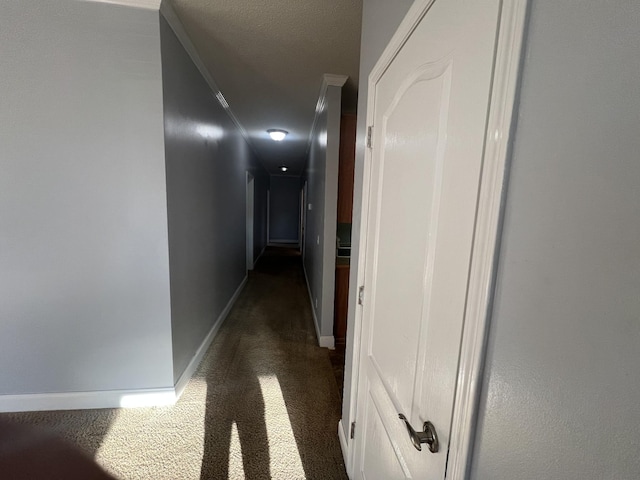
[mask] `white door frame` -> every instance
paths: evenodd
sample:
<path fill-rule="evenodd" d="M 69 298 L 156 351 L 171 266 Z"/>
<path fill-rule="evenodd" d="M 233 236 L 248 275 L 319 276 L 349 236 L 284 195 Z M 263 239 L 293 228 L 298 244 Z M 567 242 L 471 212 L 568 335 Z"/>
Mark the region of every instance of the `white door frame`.
<path fill-rule="evenodd" d="M 249 271 L 254 269 L 254 233 L 255 197 L 255 182 L 254 177 L 248 170 L 246 173 L 246 269 Z"/>
<path fill-rule="evenodd" d="M 482 383 L 481 377 L 485 350 L 485 335 L 487 331 L 497 255 L 497 244 L 501 219 L 506 167 L 510 145 L 513 115 L 518 84 L 528 0 L 504 0 L 501 8 L 490 104 L 485 140 L 483 163 L 470 269 L 468 290 L 454 405 L 446 479 L 465 480 L 472 451 L 476 421 L 477 401 Z M 410 9 L 370 74 L 368 82 L 367 125 L 372 125 L 374 117 L 375 86 L 415 28 L 436 0 L 416 0 Z M 365 153 L 361 207 L 360 243 L 356 286 L 364 285 L 367 239 L 361 234 L 367 231 L 368 205 L 370 191 L 372 151 L 368 148 Z M 355 420 L 358 390 L 361 336 L 363 319 L 361 306 L 357 304 L 354 325 L 350 411 L 349 419 Z M 353 441 L 349 441 L 345 461 L 349 475 L 353 475 L 355 449 Z M 355 285 L 351 292 L 358 291 Z"/>

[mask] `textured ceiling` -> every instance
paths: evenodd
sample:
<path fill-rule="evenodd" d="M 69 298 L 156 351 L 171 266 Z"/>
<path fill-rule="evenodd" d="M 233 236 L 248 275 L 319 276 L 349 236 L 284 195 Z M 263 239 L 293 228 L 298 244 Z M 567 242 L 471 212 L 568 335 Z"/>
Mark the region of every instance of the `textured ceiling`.
<path fill-rule="evenodd" d="M 231 109 L 248 134 L 250 142 L 264 165 L 272 173 L 279 173 L 278 166 L 284 164 L 290 167 L 289 174 L 300 174 L 304 166 L 308 140 L 324 73 L 350 76 L 343 90 L 343 106 L 345 111 L 356 111 L 362 0 L 170 0 L 171 4 L 184 26 L 203 62 L 230 105 Z M 285 141 L 278 143 L 271 141 L 265 131 L 270 128 L 281 128 L 291 132 Z"/>

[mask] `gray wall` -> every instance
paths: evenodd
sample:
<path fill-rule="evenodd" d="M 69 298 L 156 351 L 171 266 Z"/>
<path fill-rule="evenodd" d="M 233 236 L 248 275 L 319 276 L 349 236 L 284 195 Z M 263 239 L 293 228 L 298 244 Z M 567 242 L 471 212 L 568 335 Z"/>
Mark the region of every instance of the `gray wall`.
<path fill-rule="evenodd" d="M 271 176 L 270 183 L 269 210 L 269 241 L 277 243 L 299 243 L 300 206 L 300 200 L 301 186 L 299 177 L 277 176 Z"/>
<path fill-rule="evenodd" d="M 257 165 L 247 144 L 227 114 L 217 101 L 210 88 L 165 19 L 161 16 L 162 69 L 163 73 L 170 267 L 171 279 L 171 298 L 174 380 L 179 379 L 204 339 L 246 276 L 246 170 L 251 171 L 260 183 L 255 196 L 259 203 L 264 187 L 264 170 Z M 256 223 L 262 224 L 263 208 L 259 205 L 256 209 Z M 257 250 L 264 244 L 264 237 L 256 233 Z"/>
<path fill-rule="evenodd" d="M 5 0 L 0 3 L 0 327 L 0 394 L 16 394 L 172 387 L 171 341 L 160 44 L 157 12 L 75 0 Z"/>
<path fill-rule="evenodd" d="M 312 306 L 318 325 L 316 325 L 321 337 L 333 337 L 333 319 L 335 280 L 335 259 L 337 216 L 337 203 L 340 127 L 341 103 L 341 87 L 329 86 L 325 94 L 324 105 L 315 127 L 307 166 L 304 177 L 308 183 L 305 240 L 305 251 L 304 266 L 312 297 Z M 312 204 L 312 209 L 308 210 L 308 204 Z"/>
<path fill-rule="evenodd" d="M 640 56 L 640 7 L 635 0 L 608 2 L 569 0 L 561 2 L 532 2 L 517 131 L 515 139 L 486 369 L 472 478 L 482 480 L 542 479 L 585 480 L 628 480 L 640 478 L 640 402 L 640 186 Z"/>
<path fill-rule="evenodd" d="M 366 130 L 366 114 L 368 90 L 368 78 L 371 71 L 413 2 L 412 0 L 363 0 L 362 36 L 361 43 L 357 124 L 356 151 L 354 182 L 354 195 L 352 229 L 352 240 L 349 303 L 348 312 L 347 347 L 345 363 L 345 373 L 342 416 L 346 439 L 349 439 L 348 431 L 351 420 L 351 408 L 352 396 L 351 392 L 353 348 L 355 314 L 357 293 L 357 277 L 361 220 L 363 177 Z"/>

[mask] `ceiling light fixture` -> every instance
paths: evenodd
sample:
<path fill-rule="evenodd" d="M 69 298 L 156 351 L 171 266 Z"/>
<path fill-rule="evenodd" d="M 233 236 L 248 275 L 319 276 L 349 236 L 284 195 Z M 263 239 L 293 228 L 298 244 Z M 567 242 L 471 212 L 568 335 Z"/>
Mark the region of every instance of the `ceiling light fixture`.
<path fill-rule="evenodd" d="M 287 130 L 277 129 L 271 129 L 267 130 L 267 132 L 270 136 L 272 140 L 279 142 L 283 140 L 287 135 L 289 132 L 285 131 Z"/>
<path fill-rule="evenodd" d="M 285 165 L 283 165 L 279 167 L 282 172 L 286 172 L 288 169 L 289 168 Z"/>

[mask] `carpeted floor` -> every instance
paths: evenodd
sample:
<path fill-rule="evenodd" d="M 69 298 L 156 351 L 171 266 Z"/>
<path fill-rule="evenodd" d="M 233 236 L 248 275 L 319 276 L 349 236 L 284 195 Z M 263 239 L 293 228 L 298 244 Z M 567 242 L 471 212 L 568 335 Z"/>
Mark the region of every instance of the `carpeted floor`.
<path fill-rule="evenodd" d="M 340 404 L 338 389 L 327 350 L 318 348 L 300 258 L 277 249 L 270 249 L 251 273 L 246 287 L 178 403 L 172 407 L 2 414 L 0 419 L 44 427 L 53 430 L 91 455 L 109 472 L 121 479 L 292 479 L 346 479 L 337 433 Z"/>

